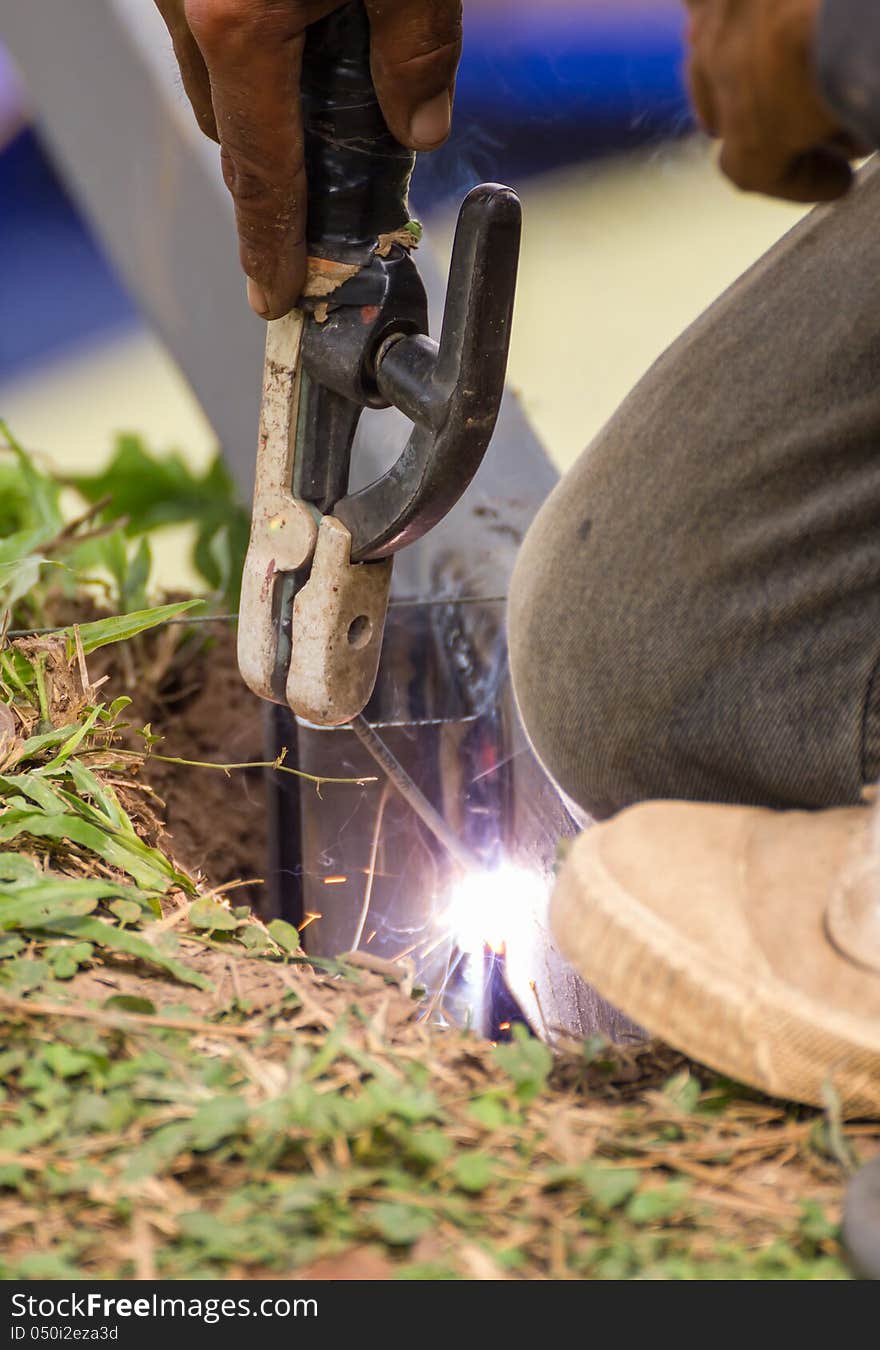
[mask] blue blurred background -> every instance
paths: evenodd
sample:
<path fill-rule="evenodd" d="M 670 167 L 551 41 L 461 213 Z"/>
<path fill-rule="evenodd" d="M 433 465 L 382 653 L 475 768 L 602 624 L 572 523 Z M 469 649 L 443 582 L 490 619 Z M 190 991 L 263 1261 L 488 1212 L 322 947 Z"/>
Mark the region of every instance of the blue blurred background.
<path fill-rule="evenodd" d="M 521 191 L 524 231 L 508 377 L 540 441 L 560 471 L 569 466 L 657 356 L 711 301 L 797 219 L 800 208 L 736 192 L 717 171 L 711 146 L 690 120 L 682 78 L 685 11 L 682 0 L 464 0 L 466 38 L 451 139 L 442 150 L 419 159 L 412 197 L 439 272 L 447 266 L 459 198 L 478 180 L 502 179 Z M 26 444 L 73 472 L 106 460 L 117 431 L 136 431 L 157 449 L 178 447 L 194 467 L 207 465 L 217 446 L 217 424 L 248 478 L 256 410 L 244 405 L 239 390 L 258 387 L 260 331 L 246 311 L 229 212 L 217 179 L 217 151 L 195 131 L 154 0 L 87 0 L 83 14 L 115 16 L 115 38 L 75 26 L 77 6 L 65 7 L 39 77 L 44 94 L 54 93 L 53 124 L 81 97 L 72 125 L 114 130 L 112 85 L 137 69 L 140 73 L 122 121 L 135 126 L 153 82 L 165 110 L 150 147 L 113 143 L 114 164 L 105 164 L 99 148 L 78 142 L 76 162 L 94 170 L 92 204 L 115 201 L 109 177 L 130 154 L 125 203 L 114 220 L 133 233 L 130 257 L 147 295 L 161 294 L 166 334 L 193 319 L 194 345 L 176 344 L 186 373 L 125 292 L 47 161 L 29 124 L 28 97 L 2 53 L 4 15 L 11 40 L 25 0 L 0 0 L 0 412 Z M 187 199 L 175 172 L 186 156 L 206 169 L 198 210 L 211 210 L 215 190 L 222 205 L 203 288 L 188 288 L 186 305 L 204 292 L 205 310 L 181 307 L 162 245 L 173 205 Z M 214 367 L 205 322 L 221 274 L 226 317 L 243 297 L 236 335 L 226 331 Z M 79 40 L 78 59 L 103 72 L 95 90 L 67 54 L 61 30 Z M 161 582 L 181 586 L 183 552 L 168 556 Z M 161 137 L 172 129 L 181 156 L 170 167 Z M 206 390 L 211 423 L 188 381 Z M 228 275 L 219 271 L 225 232 L 229 238 Z M 33 8 L 45 20 L 57 0 L 40 0 Z M 122 32 L 138 39 L 123 53 Z M 115 227 L 116 249 L 126 248 Z"/>
<path fill-rule="evenodd" d="M 421 214 L 441 207 L 483 177 L 502 179 L 518 187 L 533 175 L 678 136 L 690 128 L 681 76 L 683 7 L 675 0 L 466 0 L 466 46 L 459 76 L 453 138 L 443 150 L 420 161 L 412 196 Z M 135 310 L 82 221 L 23 116 L 24 102 L 0 50 L 0 301 L 0 384 L 20 376 L 39 363 L 137 324 Z"/>

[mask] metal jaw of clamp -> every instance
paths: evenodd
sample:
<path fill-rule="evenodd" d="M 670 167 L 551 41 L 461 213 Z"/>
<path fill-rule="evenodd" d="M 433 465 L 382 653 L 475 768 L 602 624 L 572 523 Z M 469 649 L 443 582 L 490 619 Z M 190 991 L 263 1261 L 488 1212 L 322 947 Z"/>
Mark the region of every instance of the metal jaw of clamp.
<path fill-rule="evenodd" d="M 445 516 L 471 481 L 488 447 L 503 393 L 519 250 L 521 212 L 515 192 L 491 183 L 474 189 L 463 203 L 456 232 L 440 343 L 427 336 L 427 298 L 409 249 L 407 187 L 414 158 L 391 138 L 378 109 L 369 72 L 369 37 L 362 5 L 356 1 L 310 30 L 303 67 L 312 286 L 307 286 L 302 308 L 269 325 L 251 537 L 243 574 L 238 645 L 240 672 L 256 695 L 289 705 L 296 715 L 313 724 L 336 727 L 362 712 L 376 680 L 395 551 L 419 539 Z M 394 405 L 414 423 L 411 435 L 396 463 L 372 484 L 352 494 L 348 487 L 353 439 L 363 409 Z"/>

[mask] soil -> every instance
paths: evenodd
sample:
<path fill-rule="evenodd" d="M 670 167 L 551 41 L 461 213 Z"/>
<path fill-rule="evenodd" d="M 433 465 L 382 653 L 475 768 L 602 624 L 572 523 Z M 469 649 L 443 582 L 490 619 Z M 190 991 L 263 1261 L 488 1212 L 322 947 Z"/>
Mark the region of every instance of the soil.
<path fill-rule="evenodd" d="M 288 967 L 262 961 L 241 959 L 240 949 L 223 950 L 183 936 L 179 939 L 174 957 L 211 982 L 207 989 L 183 985 L 160 972 L 135 961 L 109 956 L 100 963 L 80 971 L 69 983 L 68 990 L 77 1000 L 103 1005 L 110 996 L 146 999 L 158 1010 L 186 1007 L 195 1016 L 208 1017 L 217 1015 L 233 1004 L 250 1015 L 263 1014 L 278 1008 L 293 986 Z M 185 904 L 177 913 L 185 918 L 187 908 Z M 163 921 L 166 928 L 171 926 L 167 918 Z"/>
<path fill-rule="evenodd" d="M 164 817 L 172 855 L 186 870 L 204 877 L 209 887 L 221 887 L 240 880 L 250 883 L 234 892 L 233 903 L 250 905 L 260 914 L 267 906 L 266 870 L 268 861 L 268 774 L 262 769 L 235 770 L 228 775 L 220 770 L 172 765 L 151 758 L 142 775 L 164 803 Z M 152 731 L 164 739 L 154 750 L 166 756 L 212 763 L 247 763 L 265 761 L 264 704 L 246 688 L 237 670 L 234 629 L 222 624 L 212 625 L 209 637 L 192 653 L 178 653 L 154 690 L 139 690 L 134 696 L 133 725 L 150 723 Z"/>

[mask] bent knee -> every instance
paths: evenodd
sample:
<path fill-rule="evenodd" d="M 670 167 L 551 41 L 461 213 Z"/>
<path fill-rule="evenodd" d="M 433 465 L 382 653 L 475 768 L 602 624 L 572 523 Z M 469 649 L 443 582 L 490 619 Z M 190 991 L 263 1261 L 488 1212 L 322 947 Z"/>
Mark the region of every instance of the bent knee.
<path fill-rule="evenodd" d="M 558 537 L 551 498 L 526 537 L 512 577 L 508 611 L 510 668 L 516 701 L 527 736 L 543 767 L 571 800 L 599 820 L 642 798 L 639 768 L 640 752 L 652 736 L 649 690 L 639 688 L 639 668 L 626 662 L 626 649 L 637 637 L 632 629 L 624 636 L 612 619 L 613 604 L 607 581 L 591 577 L 584 559 L 578 560 L 579 574 L 573 577 L 574 558 Z M 603 604 L 590 604 L 592 588 L 604 585 Z"/>
<path fill-rule="evenodd" d="M 515 696 L 527 736 L 543 767 L 570 798 L 597 820 L 635 803 L 652 798 L 719 795 L 705 773 L 711 753 L 700 741 L 700 729 L 706 732 L 701 660 L 688 661 L 702 640 L 700 619 L 664 594 L 664 586 L 648 570 L 635 573 L 623 556 L 612 566 L 594 559 L 586 542 L 573 532 L 565 500 L 554 494 L 538 515 L 521 549 L 511 583 L 508 614 L 510 665 Z M 719 754 L 718 777 L 724 772 Z"/>

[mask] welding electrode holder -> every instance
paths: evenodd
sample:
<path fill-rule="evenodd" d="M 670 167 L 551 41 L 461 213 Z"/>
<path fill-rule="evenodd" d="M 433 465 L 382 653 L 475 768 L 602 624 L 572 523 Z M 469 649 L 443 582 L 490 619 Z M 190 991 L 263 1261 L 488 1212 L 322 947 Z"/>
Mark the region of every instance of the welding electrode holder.
<path fill-rule="evenodd" d="M 308 30 L 302 79 L 309 204 L 308 236 L 312 270 L 344 279 L 269 327 L 253 521 L 243 580 L 238 661 L 247 684 L 260 696 L 287 703 L 298 716 L 320 725 L 340 725 L 364 709 L 376 679 L 394 552 L 421 537 L 445 516 L 469 485 L 489 445 L 503 392 L 518 260 L 522 212 L 515 193 L 497 184 L 477 186 L 464 200 L 456 229 L 440 343 L 428 338 L 426 295 L 413 259 L 400 238 L 410 220 L 407 196 L 414 156 L 395 141 L 384 122 L 370 75 L 369 30 L 362 0 L 355 0 Z M 347 492 L 352 446 L 362 408 L 396 406 L 413 422 L 413 431 L 395 465 L 355 494 Z"/>
<path fill-rule="evenodd" d="M 362 0 L 354 0 L 307 29 L 300 84 L 303 115 L 305 165 L 309 191 L 307 238 L 311 255 L 344 263 L 369 264 L 373 260 L 378 236 L 404 228 L 409 221 L 408 192 L 415 161 L 415 153 L 400 144 L 388 129 L 374 88 L 371 71 L 369 22 Z"/>

